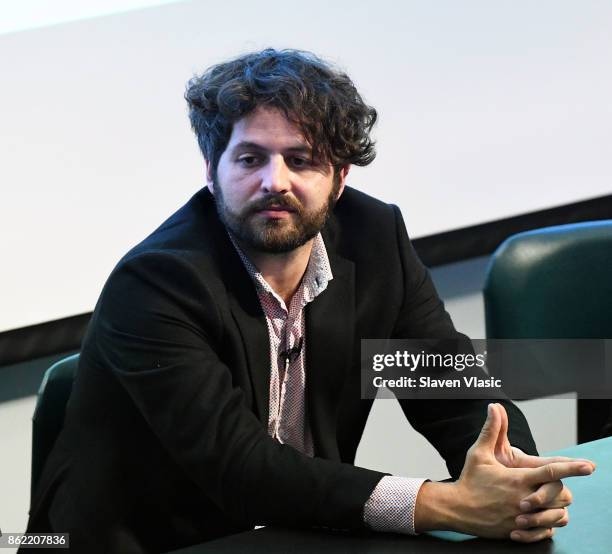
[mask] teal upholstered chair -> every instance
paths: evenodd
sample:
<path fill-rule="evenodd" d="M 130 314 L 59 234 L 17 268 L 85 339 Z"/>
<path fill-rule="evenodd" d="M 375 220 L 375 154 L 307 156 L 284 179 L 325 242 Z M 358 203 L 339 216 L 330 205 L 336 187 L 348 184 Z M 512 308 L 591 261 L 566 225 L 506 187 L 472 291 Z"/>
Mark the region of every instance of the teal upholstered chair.
<path fill-rule="evenodd" d="M 543 228 L 514 235 L 501 244 L 493 255 L 487 273 L 484 291 L 486 327 L 487 337 L 504 339 L 539 338 L 612 338 L 612 220 L 605 220 Z M 578 400 L 578 442 L 597 439 L 610 412 L 610 400 Z"/>
<path fill-rule="evenodd" d="M 74 354 L 55 363 L 46 371 L 39 389 L 37 401 L 33 417 L 31 495 L 33 495 L 35 488 L 47 458 L 63 425 L 66 407 L 71 391 L 78 364 L 79 354 Z"/>

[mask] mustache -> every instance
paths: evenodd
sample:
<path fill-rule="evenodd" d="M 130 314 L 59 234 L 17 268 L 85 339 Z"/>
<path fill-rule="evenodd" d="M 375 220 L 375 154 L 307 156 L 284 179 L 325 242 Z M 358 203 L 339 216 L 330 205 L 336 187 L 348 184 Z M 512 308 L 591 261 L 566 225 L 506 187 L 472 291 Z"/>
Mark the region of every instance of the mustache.
<path fill-rule="evenodd" d="M 295 212 L 299 214 L 302 212 L 302 208 L 299 202 L 295 199 L 281 195 L 276 195 L 263 198 L 259 200 L 252 202 L 249 206 L 247 211 L 250 213 L 254 213 L 260 211 L 270 209 L 281 209 Z"/>

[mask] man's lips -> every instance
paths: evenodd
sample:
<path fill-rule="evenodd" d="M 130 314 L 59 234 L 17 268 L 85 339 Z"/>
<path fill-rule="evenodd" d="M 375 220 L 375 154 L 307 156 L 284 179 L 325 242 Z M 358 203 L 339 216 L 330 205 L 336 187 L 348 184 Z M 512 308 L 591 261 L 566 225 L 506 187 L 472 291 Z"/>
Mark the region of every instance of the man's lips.
<path fill-rule="evenodd" d="M 283 208 L 267 208 L 265 209 L 259 210 L 255 212 L 266 217 L 275 218 L 279 218 L 286 217 L 290 216 L 294 211 L 289 209 Z"/>
<path fill-rule="evenodd" d="M 286 205 L 272 205 L 268 206 L 264 206 L 260 208 L 258 208 L 258 211 L 270 210 L 271 211 L 293 211 L 295 210 L 291 207 Z"/>
<path fill-rule="evenodd" d="M 288 215 L 295 212 L 295 210 L 289 207 L 283 206 L 270 206 L 258 209 L 255 212 L 264 215 L 275 216 L 280 217 L 278 216 Z"/>

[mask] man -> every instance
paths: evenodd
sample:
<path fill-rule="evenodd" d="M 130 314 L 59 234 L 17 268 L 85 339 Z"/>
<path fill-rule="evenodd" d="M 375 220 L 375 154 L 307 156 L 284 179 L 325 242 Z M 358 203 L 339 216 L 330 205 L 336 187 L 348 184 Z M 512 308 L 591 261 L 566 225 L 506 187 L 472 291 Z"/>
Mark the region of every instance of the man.
<path fill-rule="evenodd" d="M 345 186 L 350 164 L 367 165 L 375 155 L 369 135 L 377 113 L 364 103 L 348 77 L 305 52 L 265 50 L 218 65 L 190 82 L 186 93 L 192 123 L 206 161 L 207 186 L 120 261 L 103 289 L 85 338 L 64 428 L 48 460 L 32 504 L 29 530 L 69 531 L 73 550 L 86 552 L 161 552 L 262 525 L 289 525 L 413 533 L 442 528 L 527 542 L 549 537 L 554 527 L 566 524 L 571 495 L 559 479 L 593 471 L 589 461 L 538 458 L 528 426 L 520 411 L 509 401 L 489 405 L 484 401 L 399 401 L 408 419 L 441 452 L 456 483 L 436 483 L 388 475 L 351 465 L 372 403 L 360 398 L 360 338 L 460 338 L 410 244 L 399 210 Z"/>

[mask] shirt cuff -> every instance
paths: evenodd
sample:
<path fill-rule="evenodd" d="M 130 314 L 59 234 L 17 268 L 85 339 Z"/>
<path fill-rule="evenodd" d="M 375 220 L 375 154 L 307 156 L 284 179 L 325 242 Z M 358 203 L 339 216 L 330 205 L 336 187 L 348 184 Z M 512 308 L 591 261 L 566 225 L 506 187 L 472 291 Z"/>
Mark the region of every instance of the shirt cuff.
<path fill-rule="evenodd" d="M 385 476 L 378 483 L 364 506 L 364 521 L 367 526 L 375 531 L 391 532 L 415 535 L 414 520 L 416 501 L 419 490 L 423 483 L 429 479 L 422 478 L 410 478 L 395 476 Z"/>

